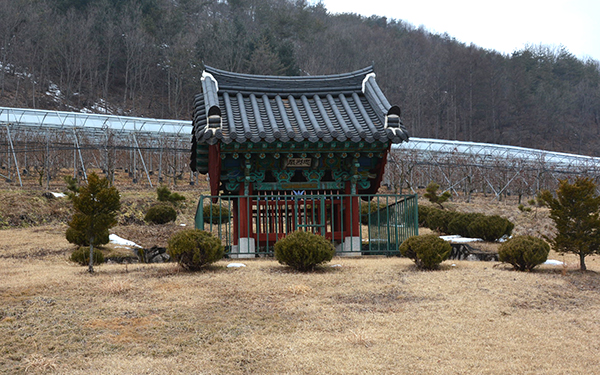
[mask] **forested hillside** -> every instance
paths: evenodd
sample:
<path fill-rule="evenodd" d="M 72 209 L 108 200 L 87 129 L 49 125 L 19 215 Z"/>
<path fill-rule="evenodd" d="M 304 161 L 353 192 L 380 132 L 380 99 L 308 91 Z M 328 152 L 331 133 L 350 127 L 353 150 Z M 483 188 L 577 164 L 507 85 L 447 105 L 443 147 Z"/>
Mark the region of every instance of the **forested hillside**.
<path fill-rule="evenodd" d="M 378 82 L 392 103 L 401 105 L 405 125 L 413 136 L 489 142 L 595 155 L 600 155 L 600 68 L 597 60 L 581 61 L 561 47 L 536 46 L 507 55 L 456 42 L 451 36 L 434 34 L 401 21 L 375 17 L 367 18 L 352 14 L 330 15 L 322 4 L 313 5 L 301 0 L 0 0 L 0 106 L 74 110 L 83 109 L 98 112 L 151 117 L 189 119 L 193 95 L 200 90 L 200 77 L 203 64 L 226 70 L 256 74 L 313 75 L 349 72 L 374 64 Z"/>

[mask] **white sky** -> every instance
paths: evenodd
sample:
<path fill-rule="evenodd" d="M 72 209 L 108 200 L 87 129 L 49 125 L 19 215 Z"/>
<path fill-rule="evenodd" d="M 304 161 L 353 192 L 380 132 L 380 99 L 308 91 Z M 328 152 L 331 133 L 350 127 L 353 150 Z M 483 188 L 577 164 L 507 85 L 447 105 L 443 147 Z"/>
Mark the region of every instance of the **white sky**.
<path fill-rule="evenodd" d="M 417 27 L 422 26 L 431 32 L 441 34 L 446 32 L 460 42 L 498 51 L 508 55 L 529 45 L 565 46 L 567 50 L 583 60 L 589 57 L 600 61 L 600 0 L 510 0 L 498 1 L 476 0 L 321 0 L 330 13 L 356 13 L 366 16 L 376 15 L 405 21 Z"/>

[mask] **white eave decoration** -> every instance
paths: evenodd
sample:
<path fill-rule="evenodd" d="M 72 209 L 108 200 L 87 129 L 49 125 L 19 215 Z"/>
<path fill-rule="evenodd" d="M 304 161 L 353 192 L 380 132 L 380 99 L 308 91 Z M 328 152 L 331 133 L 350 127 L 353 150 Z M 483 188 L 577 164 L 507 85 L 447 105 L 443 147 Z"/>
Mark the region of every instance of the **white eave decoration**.
<path fill-rule="evenodd" d="M 213 75 L 205 71 L 203 71 L 201 79 L 203 81 L 208 78 L 209 79 L 213 81 L 216 87 L 216 90 L 219 91 L 219 88 L 217 80 L 215 79 Z"/>
<path fill-rule="evenodd" d="M 376 76 L 376 74 L 372 72 L 366 75 L 362 82 L 362 90 L 363 94 L 365 93 L 366 89 L 366 85 L 367 81 L 371 78 L 375 78 Z"/>
<path fill-rule="evenodd" d="M 390 114 L 385 116 L 385 122 L 384 127 L 387 128 L 398 128 L 399 124 L 400 124 L 400 120 L 399 116 L 394 114 Z M 391 119 L 392 121 L 387 121 Z M 390 123 L 392 124 L 390 127 Z"/>

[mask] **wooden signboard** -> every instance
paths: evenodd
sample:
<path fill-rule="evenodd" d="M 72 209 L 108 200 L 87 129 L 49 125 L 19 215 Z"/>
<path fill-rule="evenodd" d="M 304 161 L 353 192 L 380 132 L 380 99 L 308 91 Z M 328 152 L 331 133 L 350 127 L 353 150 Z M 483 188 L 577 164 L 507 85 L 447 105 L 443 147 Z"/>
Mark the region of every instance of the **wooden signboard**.
<path fill-rule="evenodd" d="M 286 161 L 285 167 L 290 168 L 310 168 L 311 166 L 312 159 L 310 158 L 287 158 Z"/>

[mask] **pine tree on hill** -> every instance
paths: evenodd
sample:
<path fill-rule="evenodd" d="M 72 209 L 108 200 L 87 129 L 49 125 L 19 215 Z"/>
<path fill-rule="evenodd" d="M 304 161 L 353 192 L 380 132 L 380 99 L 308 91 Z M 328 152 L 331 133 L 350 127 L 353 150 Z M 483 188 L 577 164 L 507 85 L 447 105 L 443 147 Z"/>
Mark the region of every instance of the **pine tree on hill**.
<path fill-rule="evenodd" d="M 600 252 L 600 196 L 597 192 L 597 186 L 591 179 L 579 177 L 571 184 L 566 179 L 561 181 L 556 193 L 556 199 L 547 189 L 541 193 L 539 198 L 550 210 L 550 217 L 555 223 L 557 234 L 553 239 L 546 238 L 557 252 L 578 254 L 580 261 L 580 267 L 581 271 L 586 271 L 585 256 Z"/>
<path fill-rule="evenodd" d="M 93 274 L 94 245 L 98 245 L 108 243 L 108 229 L 117 224 L 116 215 L 121 206 L 120 201 L 120 196 L 117 190 L 114 186 L 109 186 L 109 181 L 105 178 L 99 178 L 94 172 L 88 176 L 88 181 L 87 185 L 81 186 L 78 193 L 72 195 L 72 200 L 75 213 L 74 214 L 72 220 L 68 223 L 67 238 L 71 243 L 76 238 L 89 244 L 90 252 L 88 271 Z M 80 235 L 73 238 L 74 233 Z"/>

